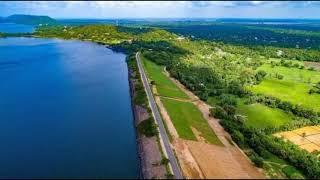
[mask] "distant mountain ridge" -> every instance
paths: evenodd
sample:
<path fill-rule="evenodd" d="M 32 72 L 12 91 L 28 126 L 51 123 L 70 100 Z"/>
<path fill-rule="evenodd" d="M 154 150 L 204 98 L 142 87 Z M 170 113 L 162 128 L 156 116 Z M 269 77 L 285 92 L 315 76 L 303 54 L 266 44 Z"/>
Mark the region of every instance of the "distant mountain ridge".
<path fill-rule="evenodd" d="M 48 16 L 42 16 L 30 15 L 16 14 L 6 17 L 0 17 L 0 22 L 5 22 L 21 24 L 31 25 L 48 24 L 57 24 L 57 21 L 54 19 Z"/>

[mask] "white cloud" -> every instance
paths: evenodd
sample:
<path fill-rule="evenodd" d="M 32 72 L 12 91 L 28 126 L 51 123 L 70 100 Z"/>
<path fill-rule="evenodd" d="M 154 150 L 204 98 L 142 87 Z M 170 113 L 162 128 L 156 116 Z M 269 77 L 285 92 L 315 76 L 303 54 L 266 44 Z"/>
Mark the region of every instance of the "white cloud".
<path fill-rule="evenodd" d="M 17 13 L 39 14 L 47 15 L 58 18 L 64 17 L 79 18 L 104 18 L 115 17 L 119 18 L 124 17 L 179 17 L 252 17 L 256 18 L 261 17 L 271 17 L 275 16 L 281 18 L 287 17 L 292 18 L 297 17 L 300 13 L 299 17 L 319 17 L 320 7 L 320 3 L 311 1 L 298 2 L 288 1 L 45 1 L 3 2 L 0 2 L 0 17 Z"/>

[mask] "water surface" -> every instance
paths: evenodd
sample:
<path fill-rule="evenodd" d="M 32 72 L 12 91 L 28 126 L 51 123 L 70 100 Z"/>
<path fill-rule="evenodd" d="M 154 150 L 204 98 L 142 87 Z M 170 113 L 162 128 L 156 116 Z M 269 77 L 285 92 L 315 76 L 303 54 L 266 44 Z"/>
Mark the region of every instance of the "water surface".
<path fill-rule="evenodd" d="M 1 144 L 0 153 L 0 178 L 98 178 L 138 178 L 138 163 L 128 82 L 127 68 L 124 54 L 114 52 L 102 46 L 87 42 L 57 40 L 51 39 L 17 38 L 2 38 L 0 42 L 0 140 Z"/>
<path fill-rule="evenodd" d="M 18 24 L 14 23 L 0 23 L 0 32 L 11 33 L 26 33 L 33 32 L 35 30 L 35 26 L 31 25 Z"/>

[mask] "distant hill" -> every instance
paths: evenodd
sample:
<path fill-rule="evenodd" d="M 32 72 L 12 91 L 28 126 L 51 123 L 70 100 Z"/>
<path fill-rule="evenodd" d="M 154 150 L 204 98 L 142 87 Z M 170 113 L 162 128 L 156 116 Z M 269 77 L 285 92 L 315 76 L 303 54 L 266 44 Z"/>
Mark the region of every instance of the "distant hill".
<path fill-rule="evenodd" d="M 26 15 L 22 15 L 18 14 L 16 15 L 12 15 L 5 18 L 1 18 L 0 16 L 0 22 L 10 22 L 20 24 L 34 25 L 45 24 L 56 24 L 57 22 L 56 20 L 48 16 L 44 16 Z"/>

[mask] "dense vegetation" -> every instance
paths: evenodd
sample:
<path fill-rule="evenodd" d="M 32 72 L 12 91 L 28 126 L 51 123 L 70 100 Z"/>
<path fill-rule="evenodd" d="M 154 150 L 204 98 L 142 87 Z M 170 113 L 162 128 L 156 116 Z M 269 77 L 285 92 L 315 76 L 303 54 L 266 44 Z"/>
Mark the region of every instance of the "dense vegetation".
<path fill-rule="evenodd" d="M 42 24 L 42 25 L 57 24 L 57 21 L 55 19 L 51 18 L 48 16 L 44 16 L 26 15 L 22 15 L 18 14 L 16 15 L 12 15 L 5 18 L 0 19 L 0 23 L 3 22 L 7 22 L 21 24 L 33 25 L 37 25 Z"/>
<path fill-rule="evenodd" d="M 285 48 L 287 44 L 279 45 L 284 47 L 262 46 L 252 43 L 231 43 L 215 42 L 191 38 L 184 38 L 164 30 L 153 28 L 147 29 L 121 28 L 108 25 L 88 25 L 90 26 L 67 27 L 41 28 L 36 31 L 35 36 L 88 40 L 111 45 L 116 50 L 122 50 L 129 54 L 139 51 L 149 60 L 158 65 L 152 69 L 156 71 L 158 67 L 165 67 L 172 77 L 177 79 L 200 98 L 213 106 L 211 113 L 214 117 L 221 119 L 221 123 L 230 134 L 236 143 L 247 152 L 248 156 L 259 166 L 264 167 L 267 162 L 273 155 L 293 165 L 283 170 L 289 178 L 300 177 L 297 173 L 288 173 L 294 170 L 293 166 L 304 173 L 309 178 L 320 178 L 319 161 L 315 154 L 308 153 L 295 145 L 272 136 L 272 133 L 308 125 L 319 124 L 319 108 L 310 108 L 317 105 L 319 85 L 319 71 L 309 68 L 301 62 L 307 60 L 320 61 L 320 53 L 315 46 L 312 50 L 292 48 Z M 171 84 L 162 83 L 164 87 L 159 87 L 159 93 L 169 97 L 185 98 L 180 92 L 170 91 Z M 168 99 L 164 101 L 167 106 L 178 107 L 170 114 L 180 114 L 183 110 Z M 247 33 L 258 30 L 253 28 L 249 30 L 237 29 L 244 40 L 250 37 Z M 258 31 L 267 33 L 260 36 L 284 37 L 280 32 Z M 295 40 L 299 39 L 300 35 L 291 35 L 285 32 L 285 36 Z M 133 99 L 138 104 L 145 104 L 146 98 Z M 152 75 L 156 82 L 165 80 L 156 75 Z M 183 122 L 177 117 L 177 124 L 192 123 L 192 121 Z M 263 114 L 265 123 L 254 114 Z M 296 100 L 301 96 L 303 100 L 310 102 L 301 103 Z M 233 33 L 222 28 L 222 31 L 228 32 L 229 36 Z M 187 138 L 193 139 L 190 134 L 186 133 Z M 293 42 L 288 41 L 291 47 Z M 253 107 L 252 111 L 247 109 Z M 297 94 L 293 93 L 300 90 Z"/>
<path fill-rule="evenodd" d="M 305 48 L 320 49 L 319 45 L 320 39 L 319 32 L 318 34 L 313 32 L 298 30 L 283 30 L 276 28 L 265 28 L 254 26 L 248 26 L 233 24 L 213 24 L 211 25 L 194 25 L 171 27 L 172 26 L 164 27 L 169 30 L 169 31 L 198 39 L 205 39 L 217 41 L 222 41 L 226 43 L 231 43 L 239 45 L 255 46 L 259 45 L 268 46 L 284 47 L 289 48 Z"/>

